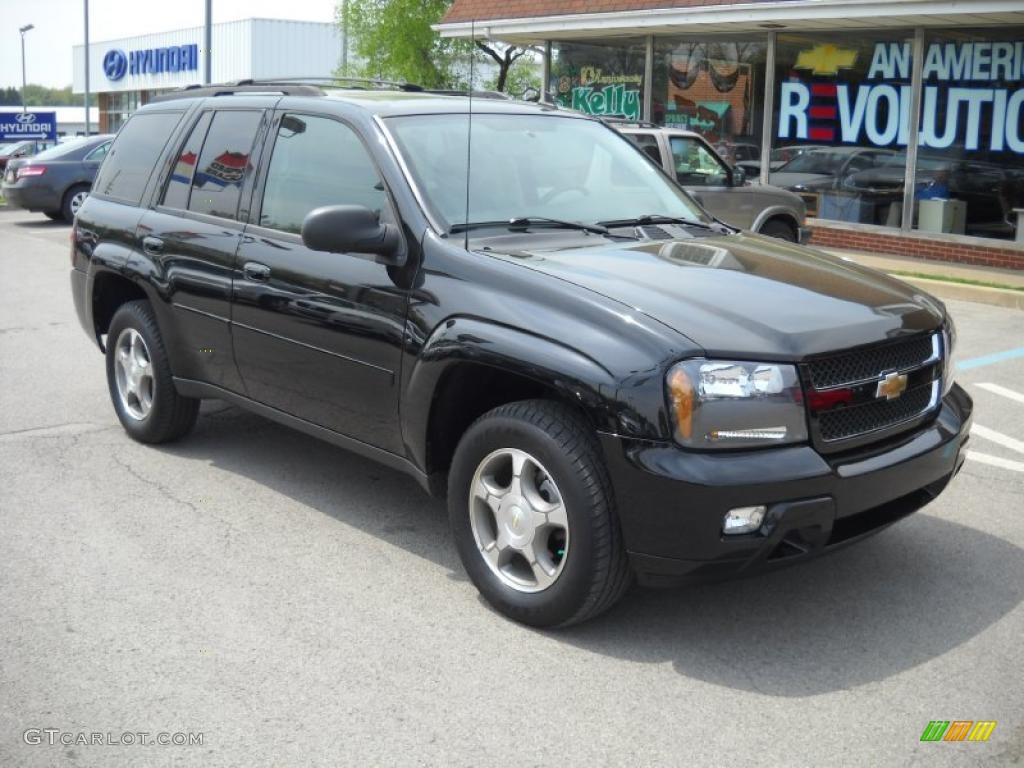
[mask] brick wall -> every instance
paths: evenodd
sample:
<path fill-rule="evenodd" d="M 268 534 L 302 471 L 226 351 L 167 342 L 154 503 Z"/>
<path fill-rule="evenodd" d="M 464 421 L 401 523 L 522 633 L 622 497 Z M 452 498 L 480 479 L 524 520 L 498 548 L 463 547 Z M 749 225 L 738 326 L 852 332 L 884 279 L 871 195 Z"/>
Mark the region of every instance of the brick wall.
<path fill-rule="evenodd" d="M 1018 247 L 1003 241 L 981 241 L 977 238 L 959 238 L 955 236 L 942 236 L 930 237 L 919 234 L 908 235 L 892 234 L 842 226 L 835 226 L 809 221 L 812 232 L 810 244 L 820 246 L 864 251 L 981 266 L 1020 270 L 1024 271 L 1024 247 Z"/>

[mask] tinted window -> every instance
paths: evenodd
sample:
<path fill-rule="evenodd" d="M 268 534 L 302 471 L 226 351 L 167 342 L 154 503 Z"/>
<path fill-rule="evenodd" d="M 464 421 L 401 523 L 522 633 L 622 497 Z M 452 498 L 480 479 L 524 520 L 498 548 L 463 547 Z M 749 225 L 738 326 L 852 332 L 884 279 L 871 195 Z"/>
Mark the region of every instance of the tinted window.
<path fill-rule="evenodd" d="M 656 163 L 660 166 L 662 163 L 661 153 L 659 148 L 657 139 L 654 135 L 637 133 L 625 134 L 635 144 Z"/>
<path fill-rule="evenodd" d="M 221 111 L 215 113 L 193 174 L 191 195 L 188 204 L 188 210 L 226 218 L 236 218 L 242 185 L 246 174 L 251 171 L 250 155 L 262 115 L 261 111 Z"/>
<path fill-rule="evenodd" d="M 181 117 L 181 112 L 144 112 L 133 115 L 119 133 L 108 153 L 108 157 L 94 183 L 93 191 L 133 203 L 140 201 L 146 185 L 161 152 Z"/>
<path fill-rule="evenodd" d="M 189 202 L 190 191 L 197 162 L 212 116 L 212 112 L 205 112 L 194 127 L 176 159 L 175 164 L 162 201 L 163 205 L 179 209 L 187 209 Z"/>
<path fill-rule="evenodd" d="M 384 211 L 387 206 L 386 194 L 376 169 L 364 146 L 352 129 L 334 120 L 304 115 L 287 115 L 282 119 L 276 138 L 267 177 L 260 217 L 260 225 L 294 233 L 300 232 L 303 219 L 313 209 L 321 206 L 338 204 L 361 205 L 375 211 Z"/>

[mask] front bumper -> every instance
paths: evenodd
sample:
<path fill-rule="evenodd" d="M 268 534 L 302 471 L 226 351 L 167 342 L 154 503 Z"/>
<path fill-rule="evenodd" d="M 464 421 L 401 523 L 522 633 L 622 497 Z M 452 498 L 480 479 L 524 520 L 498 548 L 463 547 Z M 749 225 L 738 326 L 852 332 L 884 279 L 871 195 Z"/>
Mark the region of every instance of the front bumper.
<path fill-rule="evenodd" d="M 675 446 L 602 435 L 602 446 L 615 492 L 626 547 L 641 584 L 660 585 L 717 579 L 752 573 L 803 560 L 870 535 L 923 507 L 937 496 L 962 466 L 972 418 L 972 401 L 965 391 L 955 384 L 934 420 L 923 428 L 856 453 L 825 458 L 809 446 L 711 454 L 684 451 Z M 768 513 L 760 532 L 726 537 L 721 533 L 724 514 L 734 507 L 768 505 Z"/>

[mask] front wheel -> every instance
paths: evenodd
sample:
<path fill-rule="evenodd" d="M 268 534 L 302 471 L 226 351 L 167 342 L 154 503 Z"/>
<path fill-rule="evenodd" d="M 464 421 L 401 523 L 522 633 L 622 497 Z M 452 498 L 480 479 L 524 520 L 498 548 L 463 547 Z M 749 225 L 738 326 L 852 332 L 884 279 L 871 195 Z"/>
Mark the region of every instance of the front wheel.
<path fill-rule="evenodd" d="M 564 626 L 584 621 L 610 608 L 628 587 L 631 578 L 609 482 L 591 426 L 573 410 L 553 402 L 533 399 L 500 406 L 481 417 L 467 431 L 457 447 L 449 476 L 448 504 L 452 532 L 463 566 L 483 597 L 500 612 L 517 621 L 539 627 Z"/>
<path fill-rule="evenodd" d="M 109 390 L 116 413 L 124 429 L 133 438 L 144 443 L 165 443 L 181 437 L 191 430 L 197 418 L 200 400 L 180 396 L 174 386 L 169 362 L 155 318 L 148 301 L 129 301 L 118 309 L 111 320 L 106 341 L 106 364 Z"/>

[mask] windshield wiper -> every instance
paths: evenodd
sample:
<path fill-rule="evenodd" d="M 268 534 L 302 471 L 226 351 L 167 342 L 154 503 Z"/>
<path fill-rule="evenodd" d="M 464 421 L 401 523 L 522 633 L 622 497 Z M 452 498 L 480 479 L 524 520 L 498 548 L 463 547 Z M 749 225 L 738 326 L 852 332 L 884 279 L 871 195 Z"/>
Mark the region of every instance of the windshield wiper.
<path fill-rule="evenodd" d="M 700 220 L 654 214 L 648 214 L 632 218 L 601 221 L 597 224 L 610 228 L 662 224 L 675 224 L 698 227 L 715 231 L 722 231 L 721 226 L 716 223 L 706 222 Z"/>
<path fill-rule="evenodd" d="M 577 230 L 600 234 L 608 234 L 608 228 L 600 224 L 590 224 L 539 216 L 518 216 L 508 220 L 479 222 L 457 223 L 450 226 L 447 234 L 453 234 L 483 228 L 495 228 L 506 227 L 511 230 L 518 231 L 524 231 L 531 226 L 544 225 Z"/>

